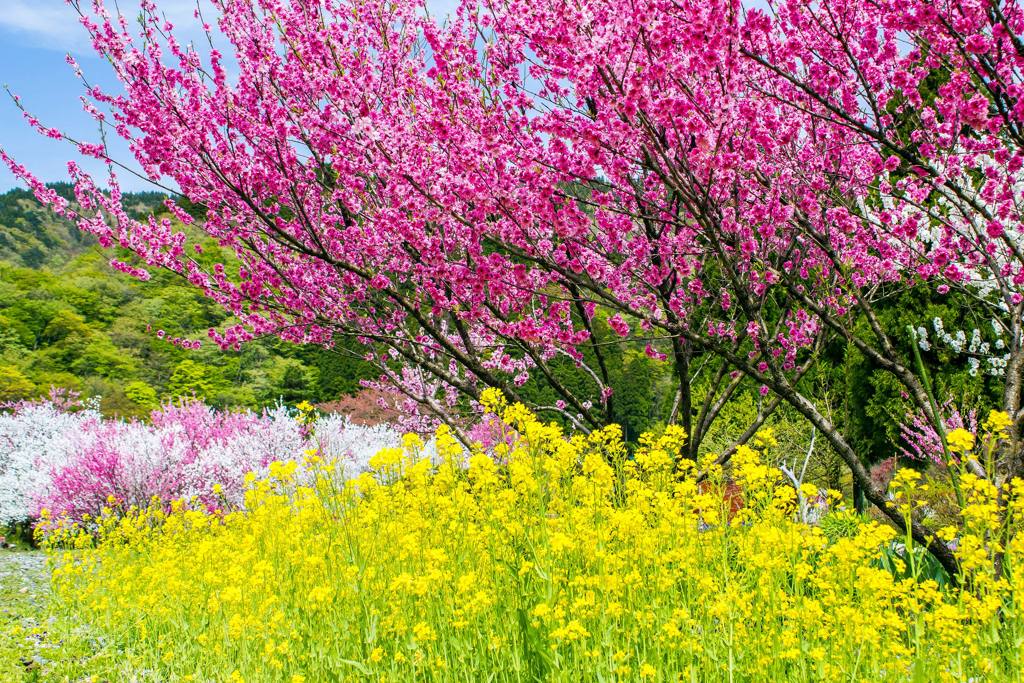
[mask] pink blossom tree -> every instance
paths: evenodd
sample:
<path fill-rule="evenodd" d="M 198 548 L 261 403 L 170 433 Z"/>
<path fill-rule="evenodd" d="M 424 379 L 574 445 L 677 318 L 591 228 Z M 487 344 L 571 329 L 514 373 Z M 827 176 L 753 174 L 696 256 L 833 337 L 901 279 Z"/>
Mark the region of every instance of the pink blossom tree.
<path fill-rule="evenodd" d="M 138 29 L 99 0 L 70 0 L 124 88 L 119 94 L 88 87 L 87 110 L 124 138 L 150 180 L 170 179 L 182 196 L 206 209 L 201 229 L 234 252 L 237 261 L 203 269 L 170 219 L 133 220 L 121 207 L 114 165 L 104 187 L 71 163 L 78 207 L 71 208 L 15 161 L 2 156 L 44 201 L 110 245 L 133 250 L 144 263 L 121 268 L 143 278 L 147 267 L 171 268 L 231 311 L 241 323 L 212 336 L 227 347 L 269 332 L 290 340 L 331 344 L 344 335 L 359 338 L 384 370 L 384 380 L 437 415 L 486 386 L 501 387 L 513 400 L 526 376 L 544 377 L 561 397 L 555 408 L 587 428 L 611 420 L 608 373 L 594 321 L 603 316 L 613 333 L 669 358 L 678 379 L 678 416 L 696 444 L 733 393 L 754 384 L 766 397 L 759 419 L 783 402 L 805 417 L 845 461 L 869 500 L 899 525 L 904 524 L 849 443 L 800 383 L 824 340 L 838 337 L 898 380 L 911 400 L 941 433 L 941 420 L 906 331 L 883 328 L 875 307 L 895 290 L 917 286 L 966 292 L 1006 333 L 1003 406 L 1015 423 L 994 480 L 1021 473 L 1022 293 L 1024 262 L 1021 228 L 1023 14 L 1017 0 L 977 0 L 949 3 L 885 0 L 782 0 L 754 10 L 738 0 L 641 0 L 631 3 L 466 0 L 441 24 L 419 0 L 215 0 L 208 50 L 180 44 L 152 0 L 141 0 Z M 594 390 L 584 396 L 558 380 L 551 363 L 564 354 L 587 366 Z M 956 567 L 948 550 L 915 522 L 911 531 L 952 571 Z M 711 391 L 691 395 L 695 362 L 711 376 Z M 107 160 L 103 144 L 77 144 L 81 154 Z M 167 209 L 186 225 L 193 219 L 171 201 Z M 63 136 L 29 117 L 40 133 Z"/>
<path fill-rule="evenodd" d="M 636 316 L 634 305 L 610 305 L 575 282 L 610 283 L 623 301 L 642 301 L 679 319 L 667 304 L 672 284 L 650 284 L 673 268 L 657 237 L 631 230 L 631 214 L 608 213 L 613 241 L 594 243 L 589 237 L 598 204 L 586 198 L 602 181 L 565 171 L 557 152 L 545 151 L 548 125 L 533 126 L 532 76 L 501 83 L 516 70 L 493 71 L 474 49 L 479 17 L 467 9 L 443 29 L 417 3 L 368 5 L 329 3 L 315 9 L 284 4 L 215 3 L 220 16 L 214 44 L 231 43 L 231 59 L 179 45 L 153 3 L 141 2 L 141 35 L 99 3 L 75 3 L 98 51 L 109 58 L 126 91 L 118 96 L 88 87 L 90 113 L 131 140 L 139 163 L 152 180 L 172 179 L 189 202 L 206 208 L 202 229 L 235 252 L 238 261 L 204 268 L 193 257 L 185 236 L 168 217 L 135 222 L 120 206 L 117 177 L 112 172 L 105 189 L 72 164 L 79 206 L 63 203 L 12 160 L 8 162 L 58 211 L 73 216 L 104 243 L 135 250 L 146 264 L 114 263 L 122 271 L 143 278 L 151 266 L 173 269 L 230 309 L 241 324 L 212 336 L 226 347 L 265 334 L 328 345 L 347 335 L 367 343 L 385 382 L 434 418 L 447 419 L 459 396 L 475 399 L 483 386 L 501 387 L 512 399 L 531 373 L 554 388 L 558 401 L 534 408 L 556 411 L 585 430 L 613 420 L 611 380 L 594 319 L 601 307 L 616 338 L 638 339 L 655 358 L 670 346 L 679 381 L 676 413 L 690 430 L 693 451 L 726 401 L 746 380 L 723 363 L 699 366 L 713 376 L 698 413 L 690 394 L 692 345 Z M 593 381 L 585 394 L 561 381 L 552 364 L 568 357 Z M 105 146 L 76 143 L 81 153 L 108 160 Z M 779 402 L 768 400 L 747 438 Z M 167 209 L 187 225 L 193 219 L 173 202 Z M 531 143 L 525 149 L 509 124 L 522 126 Z M 29 121 L 45 135 L 62 136 L 29 116 Z"/>

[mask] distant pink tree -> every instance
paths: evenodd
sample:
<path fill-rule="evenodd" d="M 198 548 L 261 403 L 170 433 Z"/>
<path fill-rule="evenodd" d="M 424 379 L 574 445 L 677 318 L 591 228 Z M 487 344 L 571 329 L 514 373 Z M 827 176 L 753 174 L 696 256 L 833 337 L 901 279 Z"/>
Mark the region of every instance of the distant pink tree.
<path fill-rule="evenodd" d="M 1017 0 L 969 0 L 953 3 L 916 0 L 770 0 L 757 10 L 738 0 L 664 0 L 560 2 L 466 0 L 440 24 L 419 0 L 216 0 L 209 50 L 180 44 L 152 0 L 140 0 L 141 29 L 103 3 L 73 0 L 96 50 L 109 61 L 124 89 L 116 94 L 89 87 L 87 109 L 129 141 L 137 161 L 152 180 L 171 179 L 187 200 L 206 209 L 201 228 L 234 253 L 236 261 L 203 269 L 170 219 L 133 220 L 123 208 L 114 168 L 103 187 L 72 163 L 77 201 L 74 209 L 5 154 L 3 158 L 55 211 L 73 216 L 106 245 L 130 248 L 146 266 L 173 269 L 231 311 L 241 323 L 212 336 L 227 347 L 270 332 L 295 341 L 331 344 L 343 337 L 359 338 L 399 392 L 440 412 L 454 394 L 474 400 L 483 386 L 499 386 L 512 398 L 529 375 L 545 377 L 560 397 L 555 407 L 587 427 L 611 420 L 608 372 L 594 326 L 600 318 L 617 337 L 645 342 L 651 356 L 667 355 L 677 375 L 678 417 L 697 443 L 733 392 L 752 383 L 766 395 L 763 414 L 784 401 L 810 421 L 847 464 L 869 500 L 902 524 L 848 441 L 798 383 L 826 337 L 837 336 L 896 378 L 921 414 L 938 423 L 906 331 L 883 328 L 875 309 L 880 296 L 911 286 L 962 290 L 1006 333 L 1004 406 L 1014 419 L 1013 438 L 1002 459 L 1002 477 L 1021 473 L 1024 256 L 1021 231 L 1024 99 L 1024 14 Z M 593 387 L 584 394 L 560 381 L 551 364 L 564 353 L 582 363 L 586 351 Z M 712 390 L 696 400 L 690 389 L 695 359 L 708 364 Z M 950 552 L 915 524 L 912 532 L 952 569 Z M 81 154 L 106 160 L 104 145 L 79 144 Z M 193 219 L 171 201 L 167 209 L 185 224 Z M 42 134 L 62 135 L 29 117 Z M 142 265 L 123 268 L 145 278 Z"/>
<path fill-rule="evenodd" d="M 400 434 L 389 425 L 355 425 L 345 415 L 315 415 L 299 420 L 282 406 L 258 413 L 217 411 L 197 401 L 166 405 L 152 412 L 148 421 L 104 419 L 94 407 L 80 404 L 66 394 L 56 394 L 57 401 L 22 402 L 0 413 L 0 526 L 39 520 L 44 507 L 53 520 L 96 518 L 105 507 L 120 513 L 132 506 L 170 505 L 173 500 L 187 499 L 209 508 L 236 509 L 243 506 L 249 471 L 264 476 L 271 461 L 303 462 L 312 452 L 323 457 L 340 481 L 369 470 L 369 460 L 380 450 L 400 442 Z M 434 453 L 428 443 L 427 455 Z"/>
<path fill-rule="evenodd" d="M 910 459 L 924 462 L 931 461 L 938 465 L 945 465 L 941 437 L 929 419 L 921 414 L 908 416 L 907 422 L 900 426 L 901 436 L 907 447 L 900 447 L 901 455 Z M 950 401 L 940 407 L 943 415 L 943 426 L 947 432 L 962 427 L 973 433 L 978 433 L 977 413 L 973 410 L 963 415 Z"/>

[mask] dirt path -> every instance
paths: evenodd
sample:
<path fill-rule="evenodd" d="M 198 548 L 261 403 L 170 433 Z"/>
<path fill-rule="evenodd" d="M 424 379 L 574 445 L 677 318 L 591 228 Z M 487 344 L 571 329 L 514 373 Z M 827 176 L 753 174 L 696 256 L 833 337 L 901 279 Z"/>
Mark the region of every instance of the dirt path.
<path fill-rule="evenodd" d="M 45 555 L 39 551 L 0 550 L 0 585 L 5 590 L 13 589 L 20 593 L 33 595 L 46 590 L 46 583 L 44 579 L 45 561 Z"/>
<path fill-rule="evenodd" d="M 48 584 L 45 573 L 46 560 L 43 553 L 36 551 L 0 550 L 0 680 L 41 680 L 38 673 L 46 668 L 50 660 L 46 655 L 49 648 L 43 635 Z"/>

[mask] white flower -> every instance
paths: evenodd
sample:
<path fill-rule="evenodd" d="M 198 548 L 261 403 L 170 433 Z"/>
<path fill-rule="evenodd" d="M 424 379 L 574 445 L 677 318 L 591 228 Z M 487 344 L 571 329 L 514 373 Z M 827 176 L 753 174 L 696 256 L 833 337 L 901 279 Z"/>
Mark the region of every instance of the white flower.
<path fill-rule="evenodd" d="M 176 414 L 172 409 L 154 423 L 103 419 L 95 407 L 69 414 L 47 402 L 22 406 L 0 416 L 0 525 L 28 521 L 39 507 L 100 511 L 108 496 L 114 494 L 123 505 L 146 505 L 155 494 L 164 498 L 197 498 L 208 501 L 216 485 L 220 485 L 217 503 L 239 508 L 244 503 L 245 475 L 251 471 L 262 475 L 273 460 L 301 462 L 311 449 L 339 463 L 337 475 L 348 479 L 369 470 L 369 459 L 381 449 L 401 443 L 401 435 L 392 426 L 362 426 L 351 423 L 346 416 L 326 415 L 304 428 L 283 405 L 260 414 L 249 412 L 231 416 L 218 415 L 202 405 Z M 78 484 L 70 487 L 53 478 L 54 473 L 71 474 Z M 438 461 L 432 441 L 424 449 L 424 456 Z M 92 468 L 99 457 L 104 464 L 98 477 Z"/>

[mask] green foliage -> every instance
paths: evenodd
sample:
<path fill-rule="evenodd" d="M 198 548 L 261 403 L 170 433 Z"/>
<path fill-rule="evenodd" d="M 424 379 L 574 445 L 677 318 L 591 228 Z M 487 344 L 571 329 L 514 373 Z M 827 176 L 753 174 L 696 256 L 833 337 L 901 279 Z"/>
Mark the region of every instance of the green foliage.
<path fill-rule="evenodd" d="M 267 363 L 258 387 L 259 395 L 262 401 L 269 402 L 279 399 L 286 403 L 293 404 L 303 400 L 317 387 L 319 372 L 317 368 L 308 366 L 296 358 L 274 357 Z"/>
<path fill-rule="evenodd" d="M 591 323 L 595 343 L 579 348 L 583 355 L 582 364 L 567 356 L 557 356 L 546 362 L 551 375 L 574 397 L 594 397 L 597 393 L 597 376 L 612 389 L 610 419 L 622 425 L 626 440 L 633 443 L 642 432 L 652 429 L 667 418 L 675 388 L 672 363 L 647 357 L 642 344 L 635 342 L 625 343 L 608 327 L 603 313 L 599 311 Z M 565 427 L 575 426 L 563 414 L 553 408 L 560 401 L 566 401 L 565 412 L 571 415 L 577 412 L 563 395 L 556 392 L 540 370 L 534 369 L 529 379 L 518 391 L 521 398 L 539 408 L 539 414 L 546 420 L 553 420 Z"/>
<path fill-rule="evenodd" d="M 180 361 L 175 367 L 168 381 L 166 390 L 169 398 L 182 397 L 193 397 L 205 400 L 213 393 L 214 383 L 209 368 L 191 359 L 186 358 Z"/>
<path fill-rule="evenodd" d="M 28 398 L 35 394 L 36 386 L 18 368 L 11 365 L 0 365 L 0 402 L 8 402 Z"/>
<path fill-rule="evenodd" d="M 331 349 L 314 346 L 309 346 L 298 349 L 297 357 L 316 371 L 316 395 L 334 397 L 353 394 L 360 391 L 360 379 L 375 378 L 380 373 L 362 358 L 365 352 L 355 341 L 346 341 Z"/>
<path fill-rule="evenodd" d="M 655 421 L 657 409 L 655 387 L 659 374 L 669 369 L 668 364 L 651 359 L 641 351 L 630 348 L 625 354 L 623 361 L 616 369 L 613 386 L 616 390 L 614 397 L 614 409 L 616 420 L 621 424 L 626 440 L 634 441 L 644 432 L 649 430 Z"/>
<path fill-rule="evenodd" d="M 857 535 L 864 520 L 854 512 L 847 510 L 833 510 L 824 515 L 819 523 L 819 528 L 831 544 L 842 538 L 851 538 Z"/>
<path fill-rule="evenodd" d="M 143 381 L 136 380 L 125 383 L 124 391 L 127 398 L 142 409 L 148 411 L 152 410 L 158 407 L 159 403 L 158 395 L 155 389 Z"/>
<path fill-rule="evenodd" d="M 108 414 L 144 416 L 162 400 L 195 395 L 219 407 L 257 407 L 281 401 L 330 401 L 359 390 L 360 380 L 374 375 L 356 346 L 333 349 L 299 346 L 275 340 L 258 341 L 238 351 L 222 351 L 207 343 L 202 349 L 186 351 L 157 336 L 157 330 L 164 330 L 167 337 L 203 338 L 209 329 L 233 322 L 222 309 L 174 274 L 156 270 L 145 283 L 113 270 L 109 265 L 111 254 L 100 249 L 93 238 L 41 208 L 29 192 L 16 190 L 0 195 L 0 402 L 44 395 L 53 384 L 102 398 L 101 409 Z M 142 193 L 128 198 L 129 209 L 137 215 L 161 209 L 162 194 Z M 204 239 L 199 261 L 210 264 L 224 257 L 221 246 Z M 67 193 L 70 188 L 56 184 L 57 191 Z"/>
<path fill-rule="evenodd" d="M 891 373 L 881 371 L 851 345 L 844 347 L 838 363 L 843 367 L 844 407 L 841 424 L 851 443 L 867 464 L 872 464 L 896 455 L 900 437 L 899 427 L 913 406 Z M 971 330 L 990 331 L 989 321 L 979 318 L 964 295 L 954 292 L 944 295 L 935 294 L 931 287 L 921 286 L 895 292 L 876 307 L 881 325 L 892 334 L 899 351 L 907 358 L 911 358 L 910 337 L 905 331 L 908 325 L 925 328 L 934 343 L 933 319 L 940 318 L 948 330 L 964 329 L 969 336 Z M 929 349 L 921 352 L 940 404 L 951 396 L 961 411 L 998 403 L 999 380 L 983 373 L 971 374 L 967 354 L 957 353 L 944 344 L 932 343 Z"/>

